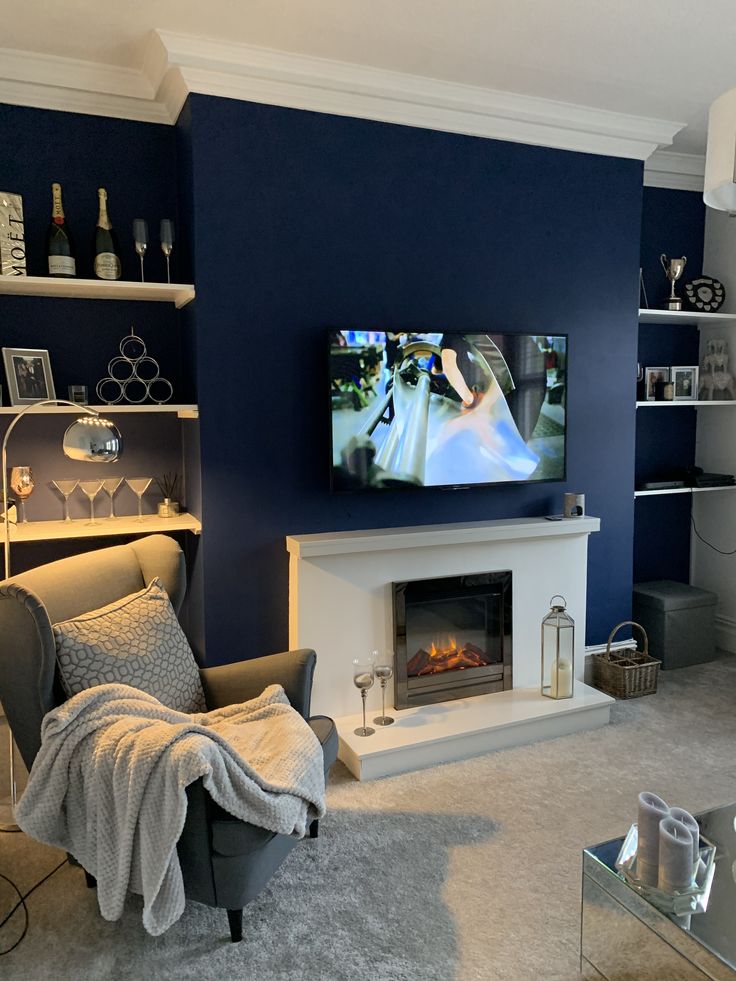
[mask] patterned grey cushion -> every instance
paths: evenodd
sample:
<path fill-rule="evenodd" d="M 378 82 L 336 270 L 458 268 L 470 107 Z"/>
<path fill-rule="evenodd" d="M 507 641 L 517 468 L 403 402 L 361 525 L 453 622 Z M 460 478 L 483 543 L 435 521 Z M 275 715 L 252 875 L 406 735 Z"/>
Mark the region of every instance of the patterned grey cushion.
<path fill-rule="evenodd" d="M 107 683 L 123 683 L 151 694 L 168 707 L 183 712 L 206 711 L 205 698 L 194 656 L 160 579 L 155 578 L 147 588 L 99 609 L 53 626 L 62 685 L 69 696 L 91 687 Z"/>

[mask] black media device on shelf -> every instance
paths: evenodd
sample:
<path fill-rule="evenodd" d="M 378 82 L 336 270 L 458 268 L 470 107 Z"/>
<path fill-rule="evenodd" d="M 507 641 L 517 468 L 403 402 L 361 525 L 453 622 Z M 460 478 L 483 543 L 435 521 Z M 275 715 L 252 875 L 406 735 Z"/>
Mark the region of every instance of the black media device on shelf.
<path fill-rule="evenodd" d="M 507 333 L 412 332 L 392 333 L 373 330 L 331 330 L 329 337 L 329 367 L 331 414 L 331 487 L 335 491 L 408 487 L 451 488 L 564 480 L 566 476 L 566 386 L 568 351 L 568 336 Z"/>

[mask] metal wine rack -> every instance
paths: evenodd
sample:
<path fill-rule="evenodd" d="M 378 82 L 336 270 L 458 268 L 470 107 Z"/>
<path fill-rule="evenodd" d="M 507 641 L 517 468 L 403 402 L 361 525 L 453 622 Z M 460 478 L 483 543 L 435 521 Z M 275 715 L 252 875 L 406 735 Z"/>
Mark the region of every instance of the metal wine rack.
<path fill-rule="evenodd" d="M 167 403 L 173 395 L 173 387 L 170 381 L 160 375 L 160 369 L 157 361 L 147 354 L 146 344 L 132 327 L 131 332 L 122 339 L 119 345 L 119 354 L 108 362 L 108 375 L 97 382 L 96 393 L 100 403 L 111 405 L 124 401 L 130 404 L 141 404 L 148 399 L 157 404 Z"/>

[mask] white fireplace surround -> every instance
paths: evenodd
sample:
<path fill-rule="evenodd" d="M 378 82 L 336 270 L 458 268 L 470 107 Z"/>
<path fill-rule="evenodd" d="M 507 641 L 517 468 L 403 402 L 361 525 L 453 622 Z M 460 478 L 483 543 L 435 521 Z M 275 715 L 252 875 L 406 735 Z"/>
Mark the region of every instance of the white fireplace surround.
<path fill-rule="evenodd" d="M 289 536 L 286 541 L 290 557 L 289 647 L 316 649 L 318 656 L 311 711 L 335 717 L 341 737 L 341 756 L 356 773 L 355 756 L 364 753 L 374 757 L 383 746 L 388 753 L 397 741 L 406 749 L 408 727 L 417 731 L 416 741 L 422 742 L 421 708 L 396 712 L 397 724 L 360 741 L 350 738 L 361 698 L 352 683 L 352 660 L 375 651 L 393 650 L 392 589 L 393 582 L 505 570 L 512 571 L 513 623 L 513 690 L 524 690 L 525 713 L 536 702 L 546 720 L 556 705 L 562 718 L 577 707 L 578 690 L 589 709 L 592 691 L 576 684 L 576 698 L 553 703 L 537 695 L 540 679 L 540 626 L 553 594 L 562 594 L 576 623 L 575 677 L 583 682 L 588 534 L 599 531 L 599 518 L 587 517 L 555 521 L 542 518 L 530 518 Z M 490 716 L 494 699 L 515 698 L 512 691 L 462 700 L 468 703 L 487 698 Z M 377 685 L 369 692 L 368 705 L 371 718 L 380 707 L 380 691 Z M 598 709 L 605 704 L 605 719 L 599 711 L 597 724 L 607 721 L 609 699 L 603 695 L 594 700 Z M 379 766 L 372 775 L 413 768 L 406 759 L 382 772 Z M 443 760 L 441 749 L 419 765 Z M 393 706 L 393 682 L 387 688 L 387 706 Z"/>

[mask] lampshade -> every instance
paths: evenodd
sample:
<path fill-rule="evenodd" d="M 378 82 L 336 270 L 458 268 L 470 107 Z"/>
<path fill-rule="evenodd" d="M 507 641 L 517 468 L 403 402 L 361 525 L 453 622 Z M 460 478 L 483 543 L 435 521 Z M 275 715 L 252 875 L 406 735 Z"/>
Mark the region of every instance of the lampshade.
<path fill-rule="evenodd" d="M 85 415 L 74 421 L 67 429 L 63 438 L 63 452 L 70 459 L 79 461 L 103 463 L 111 463 L 116 461 L 122 451 L 122 437 L 116 426 L 109 420 L 97 415 Z"/>
<path fill-rule="evenodd" d="M 716 99 L 710 107 L 706 156 L 704 188 L 704 201 L 706 205 L 717 210 L 736 213 L 736 88 L 729 90 Z"/>

